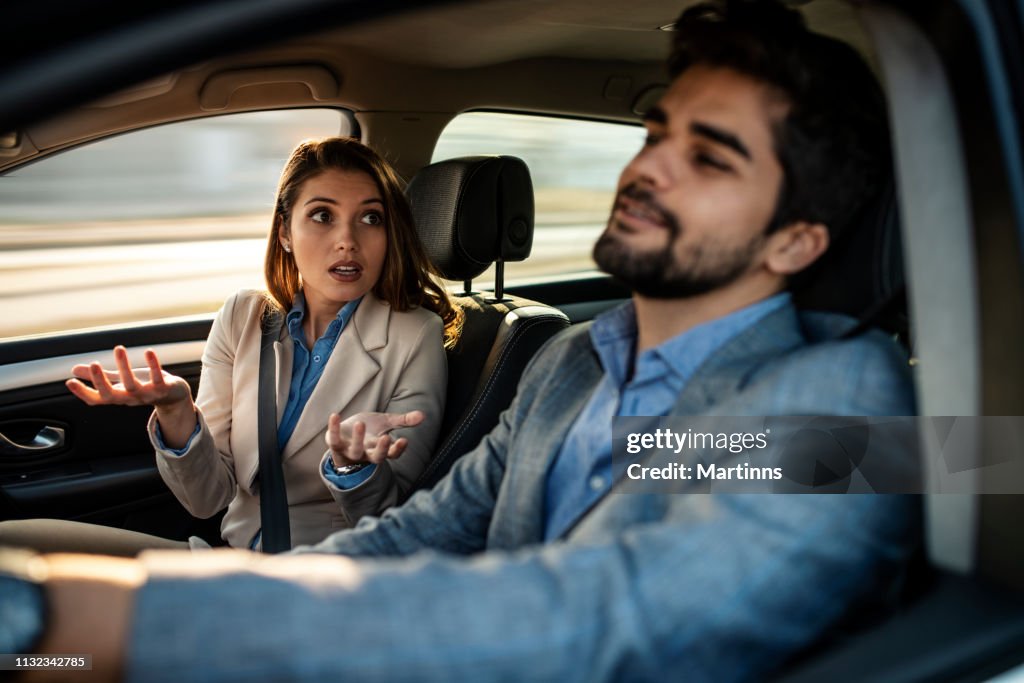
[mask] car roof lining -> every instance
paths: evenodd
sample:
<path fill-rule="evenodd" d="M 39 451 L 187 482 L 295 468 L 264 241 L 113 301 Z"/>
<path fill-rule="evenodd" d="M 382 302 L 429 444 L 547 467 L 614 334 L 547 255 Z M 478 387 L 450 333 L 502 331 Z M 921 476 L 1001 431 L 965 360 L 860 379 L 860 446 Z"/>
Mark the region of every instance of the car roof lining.
<path fill-rule="evenodd" d="M 676 19 L 681 3 L 664 0 L 647 0 L 626 4 L 616 0 L 492 0 L 447 4 L 303 35 L 255 50 L 212 59 L 149 80 L 22 131 L 22 146 L 0 154 L 0 169 L 95 138 L 135 128 L 205 115 L 202 98 L 204 87 L 225 72 L 248 68 L 253 86 L 237 88 L 220 113 L 298 106 L 338 106 L 358 112 L 398 112 L 453 115 L 471 109 L 509 110 L 575 116 L 611 121 L 638 122 L 632 105 L 645 90 L 666 82 L 663 61 L 672 34 L 657 28 Z M 873 62 L 867 39 L 852 7 L 841 0 L 814 0 L 801 6 L 811 28 L 847 40 Z M 427 162 L 440 129 L 425 125 L 415 133 L 435 138 L 416 147 L 421 151 L 388 148 L 396 135 L 406 142 L 412 136 L 377 125 L 364 140 L 397 157 L 400 172 L 408 177 Z M 264 73 L 303 66 L 332 73 L 340 85 L 334 97 L 318 97 L 300 82 L 262 84 Z M 621 79 L 619 92 L 610 95 L 607 86 L 610 79 Z"/>

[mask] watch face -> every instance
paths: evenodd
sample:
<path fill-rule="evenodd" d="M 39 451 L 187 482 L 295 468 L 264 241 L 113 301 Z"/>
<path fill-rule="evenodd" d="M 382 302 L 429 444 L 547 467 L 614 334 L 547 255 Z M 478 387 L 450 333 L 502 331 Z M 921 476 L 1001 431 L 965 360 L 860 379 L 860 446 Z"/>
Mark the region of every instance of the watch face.
<path fill-rule="evenodd" d="M 29 654 L 43 632 L 46 614 L 43 588 L 39 584 L 10 575 L 0 574 L 0 654 Z"/>

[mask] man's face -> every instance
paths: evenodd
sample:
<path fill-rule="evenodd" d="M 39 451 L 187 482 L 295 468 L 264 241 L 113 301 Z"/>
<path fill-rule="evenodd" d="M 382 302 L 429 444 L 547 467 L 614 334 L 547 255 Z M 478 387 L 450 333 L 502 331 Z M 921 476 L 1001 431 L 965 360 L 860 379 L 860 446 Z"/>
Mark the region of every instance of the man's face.
<path fill-rule="evenodd" d="M 719 289 L 756 274 L 762 268 L 766 229 L 772 219 L 783 180 L 783 171 L 774 151 L 772 125 L 786 114 L 786 105 L 756 81 L 731 70 L 696 66 L 676 78 L 660 101 L 645 118 L 648 135 L 643 148 L 621 173 L 615 204 L 606 229 L 595 246 L 594 257 L 599 266 L 642 295 L 654 298 L 688 298 Z"/>

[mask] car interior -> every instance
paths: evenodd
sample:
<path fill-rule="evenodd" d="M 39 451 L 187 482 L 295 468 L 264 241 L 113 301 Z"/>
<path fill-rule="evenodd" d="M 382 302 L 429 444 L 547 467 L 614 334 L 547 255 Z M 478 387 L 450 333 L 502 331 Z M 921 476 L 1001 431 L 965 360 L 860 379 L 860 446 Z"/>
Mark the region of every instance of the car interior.
<path fill-rule="evenodd" d="M 466 312 L 465 334 L 449 355 L 448 401 L 436 458 L 413 489 L 432 487 L 497 421 L 530 359 L 550 337 L 623 301 L 629 292 L 593 267 L 527 276 L 525 266 L 544 257 L 536 167 L 490 141 L 471 154 L 434 159 L 446 127 L 466 112 L 508 113 L 636 127 L 668 83 L 663 65 L 674 19 L 691 0 L 487 0 L 419 3 L 414 10 L 394 2 L 237 2 L 216 0 L 122 9 L 104 1 L 52 32 L 46 46 L 33 40 L 55 8 L 42 1 L 13 12 L 7 73 L 0 75 L 0 179 L 45 168 L 67 152 L 150 128 L 239 113 L 317 108 L 338 112 L 339 131 L 357 136 L 387 157 L 406 180 L 419 233 L 434 264 Z M 869 61 L 887 92 L 894 153 L 893 177 L 841 246 L 803 282 L 795 298 L 803 309 L 845 312 L 854 319 L 849 335 L 877 326 L 895 337 L 910 353 L 921 416 L 1024 415 L 1024 115 L 1024 5 L 1013 1 L 796 0 L 810 27 L 850 43 Z M 219 518 L 195 520 L 183 510 L 160 480 L 144 428 L 149 408 L 88 408 L 62 385 L 69 368 L 117 345 L 158 350 L 170 371 L 198 385 L 203 344 L 214 316 L 212 311 L 0 337 L 0 520 L 45 517 L 94 522 L 182 539 L 194 534 L 217 543 Z M 888 596 L 888 617 L 868 623 L 849 620 L 776 673 L 776 680 L 975 681 L 1024 671 L 1024 548 L 1018 526 L 1024 510 L 1022 494 L 983 495 L 989 463 L 999 462 L 995 444 L 980 433 L 972 442 L 971 471 L 943 470 L 939 444 L 924 440 L 929 494 L 921 496 L 926 538 L 899 595 Z M 6 228 L 0 194 L 0 236 Z M 966 486 L 975 494 L 943 493 Z"/>

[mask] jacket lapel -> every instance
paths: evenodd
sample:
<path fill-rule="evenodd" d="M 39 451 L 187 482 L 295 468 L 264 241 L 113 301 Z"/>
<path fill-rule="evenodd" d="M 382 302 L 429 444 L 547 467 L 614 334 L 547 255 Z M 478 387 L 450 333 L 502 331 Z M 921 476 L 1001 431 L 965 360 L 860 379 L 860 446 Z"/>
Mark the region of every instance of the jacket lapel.
<path fill-rule="evenodd" d="M 283 459 L 287 459 L 299 452 L 312 440 L 321 436 L 331 412 L 342 412 L 367 383 L 379 372 L 380 366 L 368 352 L 387 345 L 388 324 L 390 315 L 390 307 L 370 294 L 366 294 L 349 323 L 340 335 L 322 374 L 297 422 L 295 429 L 282 454 Z M 286 402 L 290 381 L 282 386 Z M 283 401 L 279 406 L 279 414 L 283 414 Z"/>
<path fill-rule="evenodd" d="M 526 543 L 542 542 L 544 527 L 544 501 L 548 469 L 561 448 L 566 435 L 586 404 L 602 377 L 602 369 L 590 343 L 588 333 L 585 345 L 581 344 L 564 358 L 564 370 L 555 373 L 555 385 L 550 391 L 544 391 L 539 404 L 531 408 L 531 413 L 548 417 L 544 430 L 516 435 L 513 448 L 527 450 L 526 457 L 509 459 L 509 472 L 508 495 L 499 497 L 499 505 L 494 517 L 496 523 L 489 538 L 489 548 L 514 548 Z"/>
<path fill-rule="evenodd" d="M 739 392 L 752 372 L 766 363 L 806 343 L 801 331 L 796 309 L 791 305 L 786 305 L 764 317 L 732 338 L 701 365 L 686 385 L 670 412 L 671 415 L 697 415 L 705 413 L 715 405 Z"/>
<path fill-rule="evenodd" d="M 677 416 L 706 414 L 718 404 L 739 392 L 752 372 L 766 363 L 807 343 L 802 331 L 796 309 L 790 304 L 769 314 L 728 341 L 699 367 L 681 393 L 669 414 Z M 592 505 L 560 538 L 566 538 L 598 509 L 605 515 L 635 516 L 644 505 L 659 505 L 663 503 L 657 495 L 647 495 L 640 497 L 636 494 L 615 498 L 607 495 L 615 490 L 614 484 L 606 494 Z M 621 504 L 620 508 L 611 508 L 617 499 Z M 564 426 L 561 438 L 568 432 L 568 426 Z"/>

